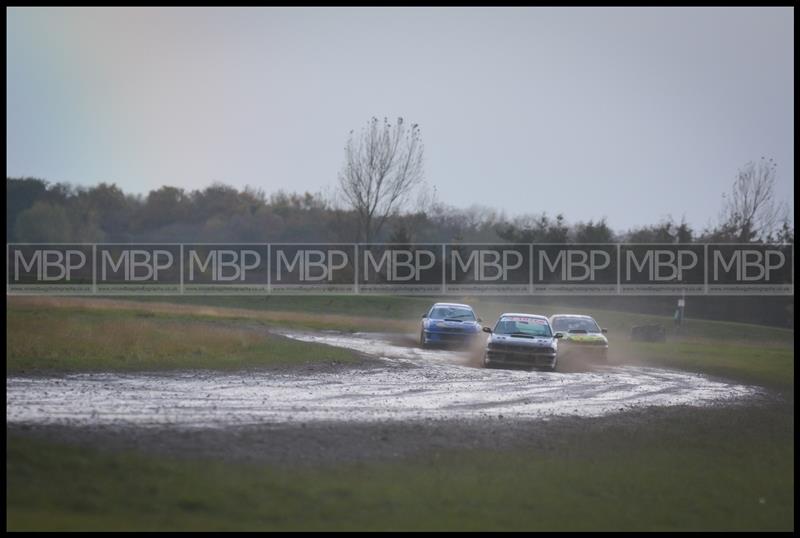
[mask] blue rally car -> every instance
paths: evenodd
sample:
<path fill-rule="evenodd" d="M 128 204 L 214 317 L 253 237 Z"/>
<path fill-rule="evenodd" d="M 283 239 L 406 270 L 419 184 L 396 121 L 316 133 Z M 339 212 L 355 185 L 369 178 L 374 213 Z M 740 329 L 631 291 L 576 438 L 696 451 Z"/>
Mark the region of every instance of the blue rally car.
<path fill-rule="evenodd" d="M 464 304 L 450 303 L 436 303 L 422 317 L 419 341 L 421 346 L 426 347 L 433 344 L 448 345 L 467 345 L 473 342 L 480 334 L 482 329 L 480 323 L 481 321 L 470 306 Z"/>

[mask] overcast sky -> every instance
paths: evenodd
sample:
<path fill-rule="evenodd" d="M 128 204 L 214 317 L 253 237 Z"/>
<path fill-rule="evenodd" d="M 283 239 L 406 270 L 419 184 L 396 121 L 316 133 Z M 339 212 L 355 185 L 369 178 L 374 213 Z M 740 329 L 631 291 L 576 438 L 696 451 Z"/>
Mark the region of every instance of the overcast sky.
<path fill-rule="evenodd" d="M 721 193 L 729 188 L 739 166 L 766 155 L 778 161 L 778 194 L 791 200 L 794 190 L 794 71 L 793 8 L 712 8 L 502 8 L 302 8 L 212 9 L 11 9 L 7 11 L 7 176 L 33 176 L 85 185 L 114 181 L 127 192 L 145 193 L 166 183 L 196 190 L 216 180 L 240 187 L 251 185 L 265 190 L 320 191 L 334 186 L 348 132 L 364 125 L 371 116 L 403 117 L 420 125 L 426 152 L 426 178 L 443 202 L 461 207 L 478 204 L 504 210 L 508 214 L 563 212 L 570 222 L 605 217 L 615 230 L 653 223 L 669 214 L 701 228 L 717 216 Z"/>

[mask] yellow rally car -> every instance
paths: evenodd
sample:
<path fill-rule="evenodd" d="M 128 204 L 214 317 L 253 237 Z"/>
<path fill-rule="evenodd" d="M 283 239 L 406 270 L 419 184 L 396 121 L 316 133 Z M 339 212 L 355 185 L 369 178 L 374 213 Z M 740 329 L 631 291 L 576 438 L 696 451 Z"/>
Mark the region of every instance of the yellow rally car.
<path fill-rule="evenodd" d="M 549 321 L 553 331 L 562 334 L 559 346 L 559 355 L 563 357 L 572 356 L 579 356 L 583 358 L 595 359 L 605 362 L 608 356 L 608 340 L 606 336 L 607 329 L 601 328 L 591 316 L 570 314 L 558 314 L 550 317 Z"/>

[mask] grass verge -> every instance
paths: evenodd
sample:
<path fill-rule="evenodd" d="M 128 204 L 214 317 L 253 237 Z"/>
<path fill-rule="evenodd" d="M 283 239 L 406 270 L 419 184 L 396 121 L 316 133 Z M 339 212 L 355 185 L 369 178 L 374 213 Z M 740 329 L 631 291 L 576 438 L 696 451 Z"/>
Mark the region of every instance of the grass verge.
<path fill-rule="evenodd" d="M 312 468 L 278 468 L 265 464 L 225 463 L 218 461 L 180 461 L 136 453 L 105 452 L 11 436 L 7 445 L 7 529 L 12 530 L 670 530 L 793 530 L 793 411 L 779 408 L 695 410 L 683 416 L 655 416 L 642 425 L 615 425 L 599 428 L 569 428 L 545 444 L 489 453 L 475 450 L 430 453 L 404 461 Z"/>
<path fill-rule="evenodd" d="M 349 351 L 266 337 L 266 331 L 257 333 L 245 327 L 277 326 L 317 330 L 417 332 L 418 316 L 432 300 L 427 298 L 379 297 L 275 297 L 259 298 L 237 297 L 185 297 L 178 303 L 117 299 L 79 298 L 9 297 L 7 312 L 7 371 L 11 373 L 47 369 L 66 371 L 159 368 L 221 368 L 315 360 L 348 360 Z M 633 343 L 626 337 L 633 325 L 656 322 L 669 323 L 669 319 L 622 312 L 587 310 L 609 330 L 611 364 L 636 364 L 677 368 L 746 382 L 784 388 L 793 387 L 794 367 L 793 330 L 711 321 L 691 321 L 680 334 L 671 334 L 666 343 Z M 505 304 L 483 300 L 475 303 L 478 313 L 490 321 L 509 307 Z M 549 311 L 576 311 L 552 306 Z"/>
<path fill-rule="evenodd" d="M 635 364 L 647 366 L 673 368 L 732 380 L 743 383 L 761 385 L 781 390 L 793 390 L 794 372 L 794 350 L 790 348 L 769 346 L 734 344 L 727 342 L 677 342 L 671 341 L 659 343 L 632 342 L 623 340 L 614 343 L 609 359 L 611 364 Z"/>
<path fill-rule="evenodd" d="M 353 362 L 359 357 L 349 350 L 296 341 L 268 334 L 264 327 L 243 322 L 233 323 L 231 318 L 141 310 L 117 309 L 95 309 L 87 307 L 48 307 L 11 303 L 7 310 L 7 374 L 50 372 L 171 370 L 188 368 L 226 370 L 253 367 L 270 367 L 313 362 Z"/>
<path fill-rule="evenodd" d="M 170 459 L 142 453 L 124 453 L 65 445 L 14 434 L 7 439 L 7 530 L 712 530 L 793 530 L 793 407 L 789 404 L 692 410 L 677 418 L 640 420 L 634 425 L 562 432 L 546 444 L 490 453 L 471 450 L 429 454 L 405 461 L 318 468 L 279 469 L 269 465 Z M 93 299 L 9 298 L 7 312 L 7 372 L 148 370 L 179 368 L 238 368 L 323 360 L 343 362 L 356 359 L 349 351 L 271 337 L 261 329 L 268 325 L 358 330 L 413 330 L 427 299 L 370 298 L 362 309 L 354 300 L 328 305 L 295 297 L 291 306 L 258 307 L 249 299 L 228 304 L 183 304 Z M 651 321 L 635 314 L 593 312 L 601 324 L 610 328 L 615 361 L 673 367 L 793 389 L 793 331 L 712 322 L 663 344 L 628 343 L 622 336 L 630 325 Z M 505 307 L 498 303 L 478 303 L 479 313 L 488 318 Z"/>

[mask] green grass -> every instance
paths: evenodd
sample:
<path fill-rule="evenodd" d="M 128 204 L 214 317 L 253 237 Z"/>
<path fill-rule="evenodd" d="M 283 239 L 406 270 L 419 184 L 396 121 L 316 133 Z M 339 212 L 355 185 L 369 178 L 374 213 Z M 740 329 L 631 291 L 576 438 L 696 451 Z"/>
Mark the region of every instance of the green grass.
<path fill-rule="evenodd" d="M 358 356 L 346 349 L 296 341 L 268 334 L 263 326 L 210 317 L 118 309 L 58 308 L 43 308 L 38 306 L 12 305 L 7 310 L 7 374 L 46 372 L 167 370 L 191 368 L 202 369 L 234 369 L 320 362 L 352 362 Z"/>
<path fill-rule="evenodd" d="M 154 297 L 125 297 L 121 299 L 147 303 L 167 301 L 174 304 L 243 309 L 267 312 L 321 313 L 341 316 L 417 323 L 422 315 L 435 302 L 465 302 L 472 305 L 487 325 L 493 324 L 499 314 L 509 311 L 520 311 L 549 315 L 560 313 L 583 313 L 594 316 L 602 326 L 610 329 L 613 335 L 628 337 L 632 326 L 654 323 L 663 324 L 672 332 L 672 311 L 662 316 L 593 308 L 560 305 L 547 297 L 540 298 L 532 297 L 527 303 L 511 303 L 495 297 L 426 297 L 364 296 L 287 296 L 237 297 L 189 296 L 164 298 Z M 794 340 L 794 331 L 789 329 L 741 323 L 693 319 L 689 318 L 681 330 L 680 339 L 700 341 L 705 340 L 743 342 L 761 341 L 763 345 L 792 347 Z M 349 330 L 348 326 L 328 327 Z"/>
<path fill-rule="evenodd" d="M 59 444 L 14 434 L 7 441 L 7 528 L 11 530 L 426 530 L 793 530 L 793 406 L 789 404 L 697 410 L 677 418 L 657 419 L 626 426 L 560 432 L 546 443 L 499 452 L 467 450 L 427 454 L 411 460 L 343 466 L 279 468 L 270 465 L 170 459 L 142 453 L 121 453 Z M 270 337 L 264 329 L 270 325 L 348 330 L 413 330 L 432 299 L 373 297 L 184 298 L 176 303 L 91 299 L 11 299 L 7 311 L 7 373 L 258 367 L 318 360 L 346 362 L 356 357 L 345 350 Z M 669 342 L 648 344 L 629 342 L 627 335 L 632 325 L 655 322 L 670 324 L 670 318 L 592 309 L 587 311 L 610 330 L 613 362 L 673 367 L 777 387 L 793 392 L 793 331 L 741 324 L 690 320 L 680 335 L 670 334 Z M 484 299 L 474 302 L 480 315 L 490 322 L 509 305 Z M 577 308 L 533 305 L 526 309 L 548 314 Z"/>
<path fill-rule="evenodd" d="M 367 295 L 353 296 L 322 295 L 294 296 L 272 295 L 259 297 L 237 296 L 179 296 L 166 298 L 167 302 L 188 305 L 207 305 L 225 308 L 241 308 L 253 310 L 288 312 L 310 312 L 397 320 L 412 319 L 416 320 L 431 306 L 432 300 L 428 298 L 418 297 L 386 296 L 371 296 Z M 163 302 L 165 298 L 141 296 L 137 297 L 121 297 L 119 298 L 146 302 Z"/>
<path fill-rule="evenodd" d="M 782 389 L 793 388 L 794 372 L 794 352 L 792 348 L 737 344 L 725 342 L 673 342 L 655 343 L 633 342 L 623 340 L 614 343 L 610 358 L 610 363 L 631 364 L 673 368 L 727 378 L 740 382 L 767 386 Z"/>
<path fill-rule="evenodd" d="M 87 369 L 141 369 L 145 367 L 240 367 L 275 362 L 294 356 L 304 360 L 346 360 L 347 351 L 268 338 L 264 329 L 255 341 L 256 333 L 243 327 L 288 327 L 317 330 L 322 329 L 416 332 L 421 315 L 434 299 L 419 297 L 287 297 L 190 297 L 148 300 L 10 297 L 7 313 L 7 371 L 15 372 L 45 368 L 68 371 Z M 612 363 L 663 366 L 783 388 L 793 386 L 794 332 L 790 330 L 736 323 L 691 320 L 676 334 L 669 318 L 621 312 L 553 305 L 520 307 L 535 312 L 584 312 L 594 316 L 602 326 L 608 328 Z M 668 342 L 647 344 L 629 341 L 630 327 L 645 323 L 664 323 L 668 328 Z M 469 300 L 488 325 L 502 312 L 511 308 L 508 304 L 485 299 Z"/>
<path fill-rule="evenodd" d="M 474 306 L 486 325 L 491 325 L 502 312 L 519 310 L 548 315 L 561 312 L 591 314 L 602 327 L 609 329 L 612 363 L 631 363 L 684 369 L 700 373 L 731 378 L 743 382 L 769 385 L 783 388 L 793 386 L 794 331 L 780 328 L 739 323 L 689 319 L 677 333 L 672 325 L 672 317 L 569 306 L 534 299 L 528 304 L 510 304 L 494 298 L 440 298 L 375 296 L 353 297 L 278 297 L 267 298 L 209 297 L 181 297 L 181 303 L 222 305 L 264 311 L 289 311 L 304 310 L 334 312 L 340 315 L 359 315 L 363 313 L 393 321 L 405 320 L 407 329 L 415 331 L 421 315 L 435 301 L 465 302 Z M 668 330 L 668 341 L 664 343 L 647 343 L 631 342 L 629 336 L 632 326 L 652 323 L 662 323 Z"/>
<path fill-rule="evenodd" d="M 7 528 L 11 530 L 541 530 L 793 530 L 793 411 L 769 409 L 743 411 L 734 409 L 700 410 L 689 416 L 657 419 L 640 428 L 614 426 L 593 431 L 574 430 L 554 438 L 548 445 L 495 452 L 469 450 L 426 454 L 410 460 L 342 466 L 278 468 L 264 464 L 175 460 L 137 453 L 119 453 L 52 444 L 11 435 L 7 445 Z"/>

